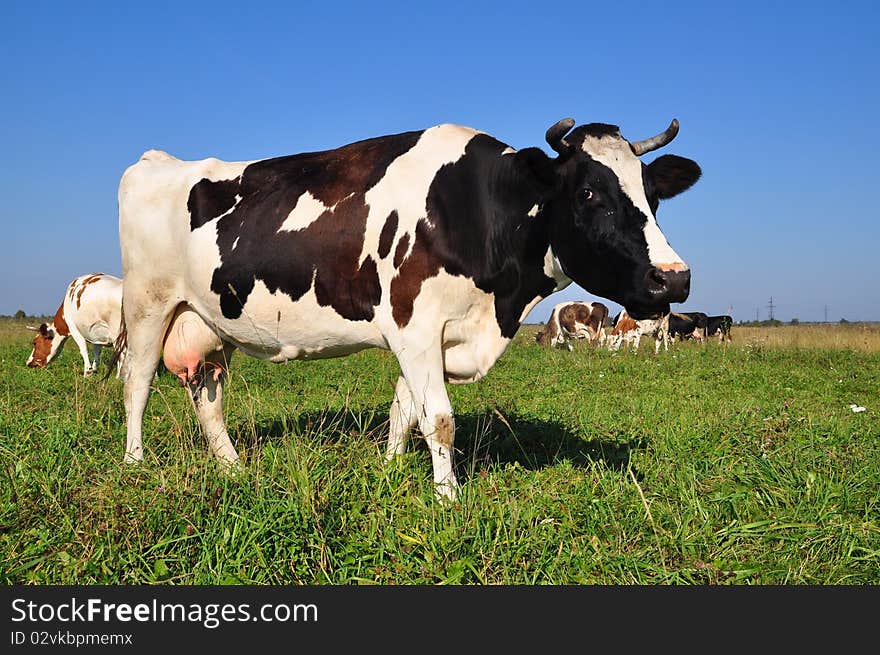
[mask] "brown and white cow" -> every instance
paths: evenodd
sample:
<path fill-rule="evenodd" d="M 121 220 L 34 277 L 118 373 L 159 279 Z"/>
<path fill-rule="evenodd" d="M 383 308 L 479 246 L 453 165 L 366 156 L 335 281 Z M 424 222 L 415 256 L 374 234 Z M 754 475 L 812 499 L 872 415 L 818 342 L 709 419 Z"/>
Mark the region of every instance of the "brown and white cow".
<path fill-rule="evenodd" d="M 538 344 L 545 346 L 567 347 L 569 351 L 573 350 L 572 339 L 586 339 L 588 343 L 603 344 L 606 338 L 605 324 L 609 311 L 605 304 L 598 302 L 569 301 L 555 305 L 544 329 L 538 332 L 535 337 Z"/>
<path fill-rule="evenodd" d="M 123 309 L 127 348 L 123 372 L 127 421 L 126 462 L 143 459 L 142 420 L 165 332 L 179 303 L 185 302 L 227 343 L 252 356 L 275 362 L 344 356 L 372 346 L 392 350 L 401 368 L 391 409 L 388 458 L 404 451 L 409 431 L 417 424 L 430 449 L 437 495 L 454 498 L 458 484 L 453 470 L 454 418 L 445 383 L 467 383 L 483 378 L 506 349 L 525 316 L 541 299 L 575 281 L 588 292 L 618 302 L 639 319 L 665 315 L 671 302 L 683 302 L 689 294 L 690 271 L 660 231 L 655 215 L 659 202 L 687 190 L 701 175 L 696 162 L 668 154 L 644 165 L 638 156 L 669 143 L 679 128 L 676 120 L 659 136 L 631 144 L 615 126 L 594 123 L 574 128 L 574 120 L 565 118 L 547 130 L 546 139 L 559 156 L 552 158 L 539 148 L 515 149 L 483 132 L 454 124 L 370 139 L 329 150 L 248 162 L 182 161 L 162 151 L 148 151 L 123 174 L 119 189 L 119 231 L 124 276 Z M 222 426 L 222 392 L 195 397 L 202 426 Z M 215 440 L 228 453 L 236 452 L 224 430 Z"/>
<path fill-rule="evenodd" d="M 615 318 L 612 331 L 607 341 L 609 349 L 617 352 L 623 344 L 628 344 L 633 350 L 637 352 L 642 335 L 654 338 L 656 355 L 659 351 L 662 344 L 667 352 L 669 345 L 669 313 L 657 318 L 636 320 L 623 309 Z"/>
<path fill-rule="evenodd" d="M 102 273 L 93 273 L 75 278 L 69 285 L 62 301 L 52 321 L 33 328 L 37 333 L 33 340 L 33 349 L 27 361 L 27 367 L 42 368 L 49 364 L 61 351 L 68 336 L 76 343 L 84 363 L 84 375 L 88 376 L 97 369 L 102 346 L 113 346 L 120 327 L 122 292 L 122 279 Z M 92 351 L 90 358 L 89 345 Z"/>

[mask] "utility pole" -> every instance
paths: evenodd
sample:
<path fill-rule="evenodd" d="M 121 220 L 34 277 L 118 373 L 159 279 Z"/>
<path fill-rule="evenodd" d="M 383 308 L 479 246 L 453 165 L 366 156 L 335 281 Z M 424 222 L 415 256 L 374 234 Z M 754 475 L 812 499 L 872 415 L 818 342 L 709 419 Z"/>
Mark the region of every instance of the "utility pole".
<path fill-rule="evenodd" d="M 769 320 L 772 321 L 774 320 L 774 310 L 775 304 L 774 306 L 772 295 L 769 302 L 767 306 L 769 310 Z"/>
<path fill-rule="evenodd" d="M 759 308 L 756 307 L 755 323 L 759 322 Z"/>
<path fill-rule="evenodd" d="M 826 303 L 824 306 L 824 322 L 827 323 L 828 323 L 828 306 Z"/>

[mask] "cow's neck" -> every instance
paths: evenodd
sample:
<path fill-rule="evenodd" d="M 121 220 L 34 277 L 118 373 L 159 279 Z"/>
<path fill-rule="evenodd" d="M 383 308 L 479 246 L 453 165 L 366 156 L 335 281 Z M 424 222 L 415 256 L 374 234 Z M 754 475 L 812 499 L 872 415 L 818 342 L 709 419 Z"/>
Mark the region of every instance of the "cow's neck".
<path fill-rule="evenodd" d="M 496 272 L 487 283 L 479 286 L 494 294 L 496 315 L 502 335 L 508 338 L 512 338 L 527 315 L 536 304 L 551 294 L 566 287 L 572 282 L 564 273 L 550 246 L 549 227 L 542 211 L 542 199 L 536 191 L 528 191 L 531 185 L 518 179 L 516 171 L 505 170 L 502 166 L 500 175 L 508 177 L 500 187 L 515 190 L 510 199 L 496 200 L 505 206 L 506 211 L 500 213 L 494 218 L 504 223 L 504 230 L 494 229 L 488 245 L 490 252 L 506 252 L 505 258 L 495 266 Z"/>

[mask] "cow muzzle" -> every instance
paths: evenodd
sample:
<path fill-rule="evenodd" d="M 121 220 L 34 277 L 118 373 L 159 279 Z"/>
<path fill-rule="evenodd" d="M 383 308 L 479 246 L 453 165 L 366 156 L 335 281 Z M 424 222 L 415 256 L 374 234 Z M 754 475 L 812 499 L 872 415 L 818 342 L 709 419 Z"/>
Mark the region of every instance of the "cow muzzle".
<path fill-rule="evenodd" d="M 627 311 L 635 320 L 657 319 L 670 312 L 670 303 L 681 303 L 687 299 L 690 289 L 690 271 L 686 269 L 682 270 L 664 269 L 651 265 L 640 279 L 639 292 L 630 297 L 624 304 Z"/>
<path fill-rule="evenodd" d="M 650 304 L 664 305 L 671 303 L 683 303 L 689 295 L 691 275 L 688 269 L 682 270 L 662 269 L 654 266 L 649 268 L 644 277 L 644 282 Z"/>

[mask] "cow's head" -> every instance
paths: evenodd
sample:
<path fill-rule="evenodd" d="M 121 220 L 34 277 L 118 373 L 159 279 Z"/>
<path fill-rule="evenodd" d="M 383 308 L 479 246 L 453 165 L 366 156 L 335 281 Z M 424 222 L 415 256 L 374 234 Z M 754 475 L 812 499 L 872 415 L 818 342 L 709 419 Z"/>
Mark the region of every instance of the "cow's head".
<path fill-rule="evenodd" d="M 58 355 L 67 337 L 58 334 L 53 324 L 42 323 L 38 328 L 29 328 L 36 331 L 37 333 L 33 340 L 33 349 L 27 361 L 27 366 L 34 368 L 43 368 Z"/>
<path fill-rule="evenodd" d="M 675 119 L 665 132 L 644 141 L 630 142 L 621 136 L 618 127 L 604 124 L 582 125 L 571 131 L 573 119 L 563 119 L 546 131 L 547 141 L 559 156 L 545 161 L 534 152 L 525 156 L 533 172 L 546 186 L 542 213 L 548 220 L 551 250 L 565 274 L 589 292 L 618 302 L 636 319 L 653 318 L 669 312 L 669 303 L 685 302 L 690 291 L 690 270 L 670 245 L 657 223 L 656 213 L 660 200 L 673 197 L 691 187 L 702 173 L 695 161 L 672 155 L 663 155 L 649 164 L 642 163 L 639 156 L 670 143 L 679 129 Z"/>

